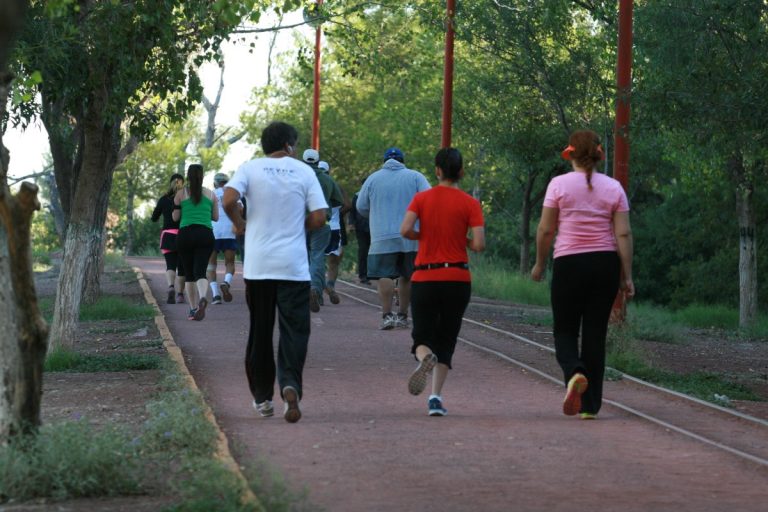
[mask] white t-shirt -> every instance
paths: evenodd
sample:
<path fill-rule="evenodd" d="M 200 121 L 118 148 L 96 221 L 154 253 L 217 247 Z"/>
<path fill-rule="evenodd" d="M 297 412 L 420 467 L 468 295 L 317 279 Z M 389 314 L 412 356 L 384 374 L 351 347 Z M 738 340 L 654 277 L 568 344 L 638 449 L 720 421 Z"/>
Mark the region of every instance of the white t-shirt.
<path fill-rule="evenodd" d="M 300 161 L 290 157 L 254 159 L 241 165 L 226 186 L 238 191 L 247 200 L 247 210 L 245 240 L 246 246 L 243 275 L 245 279 L 261 280 L 268 279 L 298 281 L 310 281 L 305 228 L 305 217 L 307 212 L 328 208 L 321 187 L 312 168 Z"/>
<path fill-rule="evenodd" d="M 232 222 L 223 209 L 223 198 L 224 188 L 220 186 L 219 188 L 215 188 L 213 192 L 215 193 L 218 199 L 219 216 L 217 221 L 212 221 L 212 228 L 215 239 L 234 239 L 236 238 L 232 228 L 233 226 Z"/>

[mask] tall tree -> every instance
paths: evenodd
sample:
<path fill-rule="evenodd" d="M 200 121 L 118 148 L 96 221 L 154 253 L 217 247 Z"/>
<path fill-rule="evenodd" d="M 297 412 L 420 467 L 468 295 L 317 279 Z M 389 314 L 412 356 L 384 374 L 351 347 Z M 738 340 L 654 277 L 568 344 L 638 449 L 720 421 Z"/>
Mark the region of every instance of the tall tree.
<path fill-rule="evenodd" d="M 149 136 L 158 118 L 181 119 L 191 110 L 202 92 L 194 68 L 205 59 L 215 56 L 221 42 L 246 14 L 257 13 L 269 3 L 250 0 L 211 3 L 205 0 L 119 1 L 81 0 L 74 4 L 67 4 L 52 16 L 44 2 L 32 4 L 31 21 L 21 46 L 20 59 L 23 68 L 42 71 L 43 114 L 53 146 L 58 138 L 63 141 L 63 166 L 56 166 L 59 187 L 68 222 L 62 270 L 58 285 L 51 336 L 51 346 L 72 344 L 83 291 L 82 271 L 90 264 L 95 264 L 100 256 L 108 199 L 119 149 L 121 125 L 126 122 L 131 133 L 142 138 Z M 155 112 L 159 101 L 163 112 Z M 53 150 L 55 164 L 59 159 Z"/>
<path fill-rule="evenodd" d="M 5 443 L 11 435 L 35 429 L 40 424 L 40 402 L 42 394 L 42 372 L 46 349 L 47 328 L 38 308 L 31 262 L 30 226 L 33 213 L 40 207 L 37 197 L 37 187 L 23 182 L 19 193 L 13 197 L 6 182 L 11 158 L 2 142 L 4 129 L 0 129 L 0 323 L 4 331 L 0 339 L 0 444 Z M 27 0 L 0 1 L 0 120 L 6 119 L 6 108 L 13 76 L 8 67 L 10 52 L 22 27 L 28 7 Z"/>
<path fill-rule="evenodd" d="M 768 120 L 768 105 L 762 100 L 768 59 L 768 4 L 758 0 L 682 0 L 673 4 L 659 0 L 650 0 L 638 6 L 636 43 L 640 66 L 644 67 L 643 87 L 639 89 L 640 101 L 656 106 L 657 129 L 666 134 L 670 142 L 666 156 L 700 179 L 714 179 L 719 186 L 729 186 L 737 206 L 731 221 L 739 234 L 739 295 L 740 325 L 747 328 L 757 319 L 758 291 L 755 193 L 768 175 L 768 135 L 764 129 Z"/>

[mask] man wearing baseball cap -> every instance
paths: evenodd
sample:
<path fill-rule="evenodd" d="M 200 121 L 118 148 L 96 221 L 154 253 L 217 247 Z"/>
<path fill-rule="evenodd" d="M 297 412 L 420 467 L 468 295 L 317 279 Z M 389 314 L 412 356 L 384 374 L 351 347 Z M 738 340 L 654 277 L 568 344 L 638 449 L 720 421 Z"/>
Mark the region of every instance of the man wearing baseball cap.
<path fill-rule="evenodd" d="M 382 318 L 380 329 L 385 330 L 408 326 L 408 309 L 410 305 L 411 276 L 418 247 L 418 241 L 403 238 L 400 234 L 400 228 L 407 209 L 415 194 L 430 188 L 428 181 L 420 172 L 409 169 L 404 165 L 404 153 L 397 147 L 391 147 L 384 152 L 384 166 L 367 178 L 358 196 L 356 206 L 359 214 L 369 218 L 371 241 L 368 257 L 367 277 L 378 282 L 377 288 L 382 309 Z M 398 279 L 399 299 L 399 309 L 397 313 L 392 312 L 392 301 L 394 294 L 394 279 Z"/>
<path fill-rule="evenodd" d="M 324 301 L 322 293 L 326 286 L 326 267 L 325 250 L 331 241 L 331 226 L 327 222 L 324 226 L 307 234 L 307 242 L 309 258 L 309 269 L 311 278 L 310 297 L 310 310 L 315 313 L 320 311 L 320 307 Z M 329 206 L 327 213 L 327 220 L 331 219 L 332 208 L 344 206 L 346 202 L 339 186 L 324 170 L 319 167 L 320 157 L 317 149 L 309 148 L 303 152 L 303 159 L 314 171 L 323 191 L 324 197 Z"/>

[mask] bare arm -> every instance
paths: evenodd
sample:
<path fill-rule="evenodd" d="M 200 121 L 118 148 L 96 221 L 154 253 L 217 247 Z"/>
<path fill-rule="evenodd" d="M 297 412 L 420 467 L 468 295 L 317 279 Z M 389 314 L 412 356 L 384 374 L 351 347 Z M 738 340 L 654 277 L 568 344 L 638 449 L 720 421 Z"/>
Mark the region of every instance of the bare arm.
<path fill-rule="evenodd" d="M 400 228 L 400 234 L 405 238 L 412 240 L 418 240 L 420 237 L 420 232 L 414 230 L 415 224 L 418 219 L 417 213 L 409 210 L 406 213 L 403 221 Z"/>
<path fill-rule="evenodd" d="M 326 224 L 327 220 L 326 213 L 326 209 L 322 209 L 316 210 L 309 213 L 306 217 L 305 222 L 305 226 L 308 231 L 316 230 L 320 228 Z"/>
<path fill-rule="evenodd" d="M 635 290 L 632 275 L 633 245 L 633 241 L 628 212 L 616 212 L 613 217 L 613 225 L 621 266 L 621 275 L 620 288 L 624 291 L 627 298 L 630 299 L 635 295 Z"/>
<path fill-rule="evenodd" d="M 484 251 L 485 247 L 485 241 L 484 226 L 479 226 L 477 227 L 472 227 L 471 230 L 472 237 L 467 239 L 467 247 L 471 250 L 478 253 Z"/>
<path fill-rule="evenodd" d="M 245 231 L 245 221 L 241 213 L 242 211 L 242 205 L 238 202 L 240 198 L 240 193 L 233 188 L 225 187 L 222 203 L 225 212 L 232 222 L 234 227 L 235 234 L 242 235 Z"/>
<path fill-rule="evenodd" d="M 218 221 L 219 217 L 218 198 L 216 194 L 209 190 L 208 192 L 212 201 L 212 206 L 211 221 Z"/>
<path fill-rule="evenodd" d="M 553 242 L 557 226 L 559 214 L 559 210 L 555 208 L 543 207 L 540 221 L 537 229 L 536 242 L 536 262 L 531 272 L 531 278 L 536 281 L 540 281 L 543 279 L 546 262 L 548 256 Z"/>

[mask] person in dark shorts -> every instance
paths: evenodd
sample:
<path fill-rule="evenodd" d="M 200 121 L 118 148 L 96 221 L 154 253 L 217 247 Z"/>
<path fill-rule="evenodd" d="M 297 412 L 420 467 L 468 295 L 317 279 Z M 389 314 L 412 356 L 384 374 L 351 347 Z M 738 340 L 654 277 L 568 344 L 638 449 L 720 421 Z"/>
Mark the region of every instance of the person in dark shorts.
<path fill-rule="evenodd" d="M 383 167 L 368 177 L 359 193 L 356 205 L 358 213 L 368 218 L 371 236 L 371 241 L 367 264 L 367 279 L 376 280 L 382 315 L 380 329 L 389 330 L 397 327 L 408 328 L 408 312 L 410 304 L 411 276 L 418 246 L 418 242 L 402 238 L 399 230 L 408 205 L 415 194 L 430 188 L 429 182 L 420 172 L 407 168 L 404 163 L 404 154 L 400 149 L 393 147 L 385 150 Z M 398 280 L 398 292 L 399 302 L 397 314 L 392 311 L 392 304 L 395 291 L 394 279 Z"/>
<path fill-rule="evenodd" d="M 442 389 L 450 368 L 463 316 L 470 299 L 471 289 L 471 276 L 468 264 L 467 249 L 477 252 L 484 251 L 485 245 L 484 222 L 480 203 L 459 188 L 459 181 L 463 175 L 463 161 L 460 151 L 454 148 L 443 148 L 435 156 L 436 173 L 439 185 L 416 195 L 408 207 L 400 231 L 403 237 L 420 242 L 412 279 L 411 307 L 413 316 L 412 351 L 419 363 L 408 382 L 408 391 L 416 396 L 425 389 L 430 372 L 432 376 L 432 393 L 428 399 L 428 415 L 433 416 L 444 416 L 447 412 L 443 404 Z M 419 231 L 414 230 L 418 221 Z M 467 238 L 468 230 L 472 236 Z"/>
<path fill-rule="evenodd" d="M 173 174 L 170 179 L 169 187 L 163 196 L 159 198 L 151 216 L 152 222 L 157 222 L 162 215 L 163 223 L 160 239 L 160 249 L 165 259 L 166 265 L 166 279 L 168 287 L 167 304 L 183 303 L 184 299 L 183 289 L 185 284 L 183 269 L 177 250 L 177 238 L 179 227 L 179 222 L 173 219 L 174 204 L 173 200 L 175 195 L 184 185 L 184 177 L 180 174 Z"/>
<path fill-rule="evenodd" d="M 223 209 L 223 188 L 230 178 L 224 173 L 217 173 L 214 177 L 214 193 L 217 197 L 219 208 L 218 221 L 213 222 L 213 231 L 215 239 L 214 246 L 207 269 L 207 277 L 210 282 L 212 297 L 211 304 L 222 304 L 222 297 L 224 302 L 231 302 L 233 297 L 230 291 L 232 281 L 235 271 L 235 257 L 237 249 L 236 237 L 233 231 L 233 224 Z M 225 271 L 224 279 L 219 285 L 216 280 L 218 253 L 223 253 L 224 257 Z"/>
<path fill-rule="evenodd" d="M 632 237 L 629 219 L 629 206 L 625 191 L 617 180 L 595 171 L 604 157 L 598 135 L 589 129 L 573 132 L 561 156 L 572 163 L 573 170 L 552 179 L 547 188 L 536 238 L 536 263 L 530 274 L 533 280 L 542 281 L 553 238 L 554 250 L 551 291 L 556 357 L 563 371 L 566 394 L 563 404 L 564 415 L 578 415 L 583 419 L 595 419 L 601 407 L 603 378 L 605 369 L 605 347 L 608 323 L 613 303 L 620 288 L 629 300 L 635 293 L 632 275 Z"/>
<path fill-rule="evenodd" d="M 186 290 L 190 306 L 188 319 L 200 321 L 204 318 L 208 303 L 206 295 L 209 284 L 206 275 L 206 270 L 214 242 L 212 222 L 218 219 L 218 200 L 213 192 L 202 186 L 203 176 L 203 167 L 199 164 L 191 164 L 187 171 L 187 186 L 178 191 L 174 198 L 173 219 L 181 222 L 177 242 L 177 246 L 182 261 L 186 279 Z"/>

